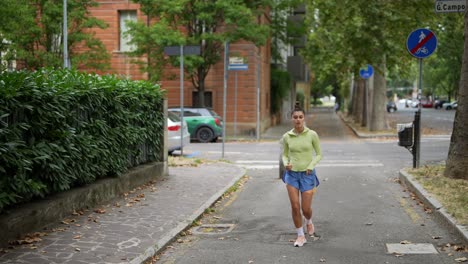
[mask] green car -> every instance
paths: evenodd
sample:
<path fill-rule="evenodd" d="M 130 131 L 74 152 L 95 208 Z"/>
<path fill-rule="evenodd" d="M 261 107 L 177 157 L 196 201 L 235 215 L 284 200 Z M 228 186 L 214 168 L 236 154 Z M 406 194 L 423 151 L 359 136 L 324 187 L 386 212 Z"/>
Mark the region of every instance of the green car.
<path fill-rule="evenodd" d="M 212 142 L 216 142 L 221 135 L 222 137 L 222 131 L 223 121 L 219 115 L 212 110 L 208 108 L 204 108 L 184 107 L 184 113 L 183 117 L 186 122 L 188 126 L 188 129 L 192 139 L 196 140 L 203 143 Z M 179 117 L 180 115 L 181 108 L 169 108 L 168 111 L 177 114 Z"/>

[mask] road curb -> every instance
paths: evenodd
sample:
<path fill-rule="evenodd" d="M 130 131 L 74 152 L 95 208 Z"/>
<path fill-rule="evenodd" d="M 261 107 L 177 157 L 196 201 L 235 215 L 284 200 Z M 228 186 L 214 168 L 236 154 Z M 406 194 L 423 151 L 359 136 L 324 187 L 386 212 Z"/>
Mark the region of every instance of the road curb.
<path fill-rule="evenodd" d="M 233 176 L 232 180 L 222 189 L 213 195 L 201 206 L 193 213 L 182 222 L 172 229 L 164 236 L 157 241 L 153 246 L 149 247 L 141 254 L 137 257 L 128 262 L 131 264 L 143 264 L 147 262 L 150 258 L 162 252 L 165 248 L 167 246 L 174 241 L 179 234 L 191 227 L 194 221 L 195 221 L 209 208 L 214 204 L 233 186 L 246 174 L 246 169 L 236 166 L 240 169 L 237 174 Z M 228 166 L 234 166 L 236 165 L 225 164 Z"/>
<path fill-rule="evenodd" d="M 398 137 L 396 133 L 386 133 L 382 134 L 364 133 L 359 132 L 355 127 L 350 124 L 349 123 L 343 116 L 342 112 L 338 112 L 338 115 L 344 124 L 352 130 L 354 134 L 360 138 L 386 138 L 390 137 L 394 138 Z"/>
<path fill-rule="evenodd" d="M 456 220 L 451 216 L 437 199 L 433 197 L 408 173 L 403 169 L 399 171 L 399 178 L 402 184 L 415 194 L 425 205 L 431 209 L 439 222 L 449 228 L 449 230 L 457 234 L 463 242 L 464 244 L 468 244 L 468 231 L 467 227 L 457 224 Z"/>

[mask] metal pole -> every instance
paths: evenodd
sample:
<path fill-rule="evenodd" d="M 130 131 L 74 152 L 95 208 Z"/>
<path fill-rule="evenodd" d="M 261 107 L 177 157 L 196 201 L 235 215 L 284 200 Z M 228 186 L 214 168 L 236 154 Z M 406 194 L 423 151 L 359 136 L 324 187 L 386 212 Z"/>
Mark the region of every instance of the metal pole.
<path fill-rule="evenodd" d="M 184 58 L 183 60 L 184 54 L 184 46 L 180 44 L 180 103 L 181 111 L 180 115 L 181 121 L 181 156 L 183 156 L 183 136 L 184 128 L 183 130 L 184 120 Z"/>
<path fill-rule="evenodd" d="M 257 75 L 257 114 L 257 118 L 256 135 L 256 139 L 259 140 L 260 140 L 260 74 L 261 76 L 260 71 L 261 63 L 260 58 L 261 60 L 260 54 L 258 54 L 258 58 Z"/>
<path fill-rule="evenodd" d="M 68 35 L 67 16 L 67 0 L 63 0 L 63 58 L 63 67 L 66 68 L 70 68 L 70 66 L 68 62 Z"/>
<path fill-rule="evenodd" d="M 234 107 L 234 138 L 236 138 L 237 124 L 237 98 L 238 80 L 238 75 L 236 70 L 235 72 L 235 93 L 234 100 L 235 98 Z"/>
<path fill-rule="evenodd" d="M 420 136 L 418 132 L 419 130 L 420 132 L 420 112 L 416 110 L 415 114 L 413 136 L 413 145 L 412 149 L 413 161 L 413 168 L 418 168 L 419 166 L 419 159 L 418 155 L 417 155 L 420 143 Z"/>
<path fill-rule="evenodd" d="M 367 91 L 368 81 L 366 78 L 364 81 L 364 94 L 363 111 L 363 115 L 364 115 L 362 119 L 361 126 L 367 127 L 368 109 L 367 105 L 368 105 Z"/>
<path fill-rule="evenodd" d="M 418 111 L 419 115 L 415 115 L 419 118 L 416 119 L 417 124 L 416 125 L 416 129 L 415 133 L 417 138 L 415 138 L 416 150 L 416 159 L 415 168 L 419 168 L 420 162 L 420 152 L 421 132 L 421 111 L 422 107 L 421 104 L 422 84 L 422 73 L 423 61 L 420 57 L 419 62 L 419 69 L 418 100 Z"/>
<path fill-rule="evenodd" d="M 227 40 L 225 43 L 224 62 L 224 83 L 223 102 L 223 122 L 222 149 L 222 158 L 224 158 L 225 139 L 226 137 L 226 109 L 227 91 L 228 68 L 227 70 L 228 62 L 227 64 L 228 57 L 228 50 L 229 44 Z"/>

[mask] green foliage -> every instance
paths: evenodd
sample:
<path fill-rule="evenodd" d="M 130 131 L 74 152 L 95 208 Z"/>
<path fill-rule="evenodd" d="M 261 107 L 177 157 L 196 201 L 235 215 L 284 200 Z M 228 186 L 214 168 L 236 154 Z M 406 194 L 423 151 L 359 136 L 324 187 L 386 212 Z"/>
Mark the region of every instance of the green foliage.
<path fill-rule="evenodd" d="M 438 41 L 437 50 L 429 58 L 424 60 L 423 89 L 425 93 L 433 95 L 437 97 L 442 97 L 452 99 L 456 98 L 460 82 L 464 41 L 463 30 L 464 24 L 462 15 L 454 14 L 446 14 L 443 16 L 439 16 L 438 24 L 435 32 Z"/>
<path fill-rule="evenodd" d="M 34 73 L 25 71 L 0 74 L 0 212 L 7 206 L 93 182 L 96 178 L 119 175 L 130 167 L 147 162 L 162 159 L 163 134 L 164 130 L 163 99 L 164 95 L 159 86 L 141 81 L 131 81 L 110 76 L 91 75 L 74 71 L 45 69 Z"/>
<path fill-rule="evenodd" d="M 270 110 L 272 114 L 278 113 L 281 109 L 282 99 L 286 97 L 291 85 L 291 78 L 288 72 L 281 70 L 272 68 L 271 71 L 271 108 Z"/>
<path fill-rule="evenodd" d="M 43 67 L 58 67 L 63 65 L 63 1 L 51 0 L 34 1 L 30 0 L 2 0 L 2 15 L 0 19 L 0 35 L 3 41 L 0 47 L 4 60 L 15 60 L 28 69 L 37 69 Z M 103 22 L 94 18 L 90 14 L 90 9 L 98 4 L 92 0 L 68 0 L 67 11 L 69 57 L 73 65 L 77 66 L 86 64 L 88 68 L 101 69 L 107 69 L 110 57 L 102 42 L 98 40 L 88 31 L 92 28 L 105 28 L 106 26 Z M 0 65 L 1 70 L 6 65 Z"/>
<path fill-rule="evenodd" d="M 339 2 L 324 0 L 307 0 L 307 24 L 311 25 L 308 44 L 305 53 L 317 78 L 325 80 L 332 74 L 339 84 L 345 79 L 349 79 L 350 75 L 359 76 L 358 71 L 363 65 L 372 64 L 376 72 L 384 70 L 377 68 L 384 59 L 388 68 L 393 70 L 397 65 L 401 73 L 410 72 L 411 64 L 414 60 L 408 53 L 405 45 L 408 34 L 415 29 L 421 27 L 435 28 L 435 23 L 433 11 L 433 2 L 426 0 L 414 0 L 410 1 L 404 0 L 384 1 L 348 0 Z"/>
<path fill-rule="evenodd" d="M 221 60 L 223 53 L 223 46 L 226 41 L 235 42 L 242 39 L 260 45 L 264 44 L 269 36 L 268 26 L 257 24 L 257 16 L 263 12 L 266 12 L 265 1 L 242 1 L 220 0 L 213 1 L 191 0 L 132 0 L 136 3 L 140 3 L 143 12 L 151 18 L 157 18 L 157 22 L 148 25 L 144 22 L 128 23 L 129 33 L 132 37 L 132 43 L 138 46 L 134 54 L 139 55 L 148 54 L 151 67 L 143 68 L 149 72 L 151 77 L 157 80 L 168 62 L 175 66 L 179 65 L 178 57 L 164 61 L 162 51 L 164 46 L 181 45 L 200 45 L 202 53 L 198 56 L 185 56 L 184 61 L 186 76 L 191 79 L 195 89 L 204 94 L 204 81 L 211 67 Z M 204 96 L 199 96 L 200 100 L 204 101 Z M 203 102 L 198 102 L 203 107 Z"/>
<path fill-rule="evenodd" d="M 296 102 L 299 102 L 300 107 L 304 109 L 304 103 L 306 103 L 305 100 L 305 96 L 302 90 L 300 90 L 296 92 Z"/>

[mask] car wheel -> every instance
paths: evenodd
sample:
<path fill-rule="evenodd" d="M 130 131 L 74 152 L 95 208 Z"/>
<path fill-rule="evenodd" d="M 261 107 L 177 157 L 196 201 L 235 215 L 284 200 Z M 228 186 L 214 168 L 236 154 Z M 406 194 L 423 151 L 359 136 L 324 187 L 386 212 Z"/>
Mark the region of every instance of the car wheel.
<path fill-rule="evenodd" d="M 446 109 L 447 110 L 451 110 L 453 108 L 451 106 L 447 106 Z"/>
<path fill-rule="evenodd" d="M 214 139 L 214 134 L 212 130 L 210 128 L 206 127 L 202 127 L 198 129 L 196 133 L 197 137 L 197 139 L 199 142 L 206 143 L 212 141 L 213 137 Z"/>
<path fill-rule="evenodd" d="M 394 108 L 389 108 L 388 112 L 392 113 L 396 111 L 395 110 Z"/>

